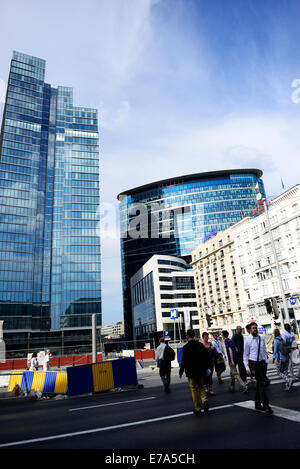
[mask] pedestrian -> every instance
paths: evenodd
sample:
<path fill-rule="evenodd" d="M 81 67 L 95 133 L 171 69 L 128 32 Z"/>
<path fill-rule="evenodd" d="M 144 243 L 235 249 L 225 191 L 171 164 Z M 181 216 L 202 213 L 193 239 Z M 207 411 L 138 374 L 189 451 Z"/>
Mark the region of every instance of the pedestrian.
<path fill-rule="evenodd" d="M 273 333 L 274 335 L 274 344 L 273 363 L 276 361 L 277 372 L 281 378 L 285 381 L 285 391 L 290 391 L 292 387 L 293 380 L 289 378 L 288 368 L 289 364 L 289 348 L 287 344 L 282 337 L 278 328 L 275 328 Z"/>
<path fill-rule="evenodd" d="M 242 393 L 246 393 L 248 390 L 246 383 L 242 379 L 238 373 L 236 368 L 238 359 L 238 354 L 237 349 L 233 341 L 229 337 L 229 332 L 223 329 L 222 334 L 224 340 L 225 346 L 227 353 L 230 370 L 231 383 L 229 388 L 232 393 L 235 389 L 235 382 L 237 379 L 242 389 Z"/>
<path fill-rule="evenodd" d="M 237 326 L 235 332 L 232 337 L 232 340 L 235 345 L 237 349 L 237 364 L 239 372 L 239 374 L 244 383 L 248 382 L 247 381 L 247 375 L 245 367 L 243 362 L 244 346 L 244 337 L 242 333 L 242 328 L 241 326 Z"/>
<path fill-rule="evenodd" d="M 186 332 L 187 343 L 183 346 L 182 353 L 182 358 L 179 370 L 179 377 L 181 378 L 185 370 L 192 396 L 194 407 L 193 413 L 201 415 L 201 401 L 205 413 L 208 413 L 208 399 L 205 390 L 204 385 L 206 372 L 209 368 L 209 355 L 207 350 L 202 343 L 195 339 L 195 333 L 193 329 L 188 329 Z"/>
<path fill-rule="evenodd" d="M 218 383 L 220 384 L 225 382 L 222 379 L 221 374 L 225 371 L 226 367 L 225 362 L 225 354 L 221 340 L 220 341 L 218 335 L 217 331 L 212 333 L 213 337 L 212 344 L 216 351 L 215 362 L 215 370 L 217 375 Z"/>
<path fill-rule="evenodd" d="M 256 323 L 252 322 L 250 325 L 250 330 L 251 334 L 247 338 L 244 345 L 244 364 L 248 375 L 251 376 L 251 371 L 254 373 L 256 381 L 255 409 L 264 411 L 268 415 L 273 414 L 273 411 L 269 405 L 269 401 L 266 392 L 266 380 L 265 382 L 268 360 L 268 356 L 264 339 L 258 334 L 258 328 Z"/>
<path fill-rule="evenodd" d="M 216 351 L 212 344 L 209 340 L 209 335 L 207 332 L 203 332 L 202 336 L 202 340 L 200 342 L 203 344 L 207 351 L 209 356 L 209 364 L 208 368 L 211 372 L 206 374 L 204 384 L 205 382 L 205 387 L 207 394 L 211 395 L 212 396 L 216 395 L 212 388 L 213 381 L 212 379 L 215 362 L 216 356 Z"/>
<path fill-rule="evenodd" d="M 171 371 L 171 361 L 164 358 L 165 349 L 167 345 L 166 344 L 164 338 L 160 338 L 159 343 L 161 344 L 157 347 L 156 352 L 156 357 L 157 365 L 159 369 L 159 374 L 163 384 L 165 393 L 170 391 Z"/>
<path fill-rule="evenodd" d="M 30 354 L 27 359 L 27 370 L 29 370 L 31 365 L 32 354 Z"/>
<path fill-rule="evenodd" d="M 43 370 L 45 371 L 49 371 L 50 369 L 50 359 L 52 355 L 51 356 L 51 351 L 49 350 L 48 349 L 44 358 Z"/>
<path fill-rule="evenodd" d="M 254 374 L 250 369 L 251 373 L 249 376 L 246 370 L 246 373 L 249 379 L 249 383 L 254 384 L 256 383 L 255 376 L 254 378 Z M 251 328 L 250 323 L 245 326 L 246 328 L 246 332 L 247 330 L 248 335 L 251 335 Z"/>
<path fill-rule="evenodd" d="M 293 369 L 293 364 L 291 358 L 292 345 L 295 340 L 295 336 L 290 324 L 286 323 L 288 324 L 284 324 L 284 330 L 282 333 L 282 338 L 287 344 L 289 348 L 289 354 L 288 369 L 289 374 L 290 372 L 291 377 L 295 378 L 296 377 Z"/>
<path fill-rule="evenodd" d="M 37 352 L 34 352 L 32 355 L 30 363 L 30 366 L 29 371 L 38 371 L 39 363 L 37 357 Z"/>

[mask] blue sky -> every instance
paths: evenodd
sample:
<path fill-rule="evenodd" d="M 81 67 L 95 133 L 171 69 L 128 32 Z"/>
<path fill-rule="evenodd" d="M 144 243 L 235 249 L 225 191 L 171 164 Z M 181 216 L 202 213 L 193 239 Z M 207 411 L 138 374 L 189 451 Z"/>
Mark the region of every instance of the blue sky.
<path fill-rule="evenodd" d="M 12 50 L 16 50 L 43 58 L 47 61 L 45 80 L 55 86 L 73 86 L 75 105 L 98 108 L 101 158 L 100 168 L 102 177 L 101 196 L 103 204 L 114 207 L 117 219 L 117 194 L 129 188 L 177 175 L 228 168 L 255 167 L 262 169 L 267 195 L 271 198 L 282 193 L 281 177 L 286 189 L 298 183 L 300 170 L 299 147 L 300 85 L 292 89 L 292 82 L 300 77 L 300 41 L 299 24 L 300 4 L 298 0 L 90 0 L 84 2 L 66 0 L 50 2 L 13 0 L 1 4 L 0 53 L 0 102 L 7 79 Z M 117 232 L 102 239 L 103 323 L 109 324 L 123 319 L 121 289 L 120 246 Z M 0 103 L 1 114 L 4 106 Z"/>

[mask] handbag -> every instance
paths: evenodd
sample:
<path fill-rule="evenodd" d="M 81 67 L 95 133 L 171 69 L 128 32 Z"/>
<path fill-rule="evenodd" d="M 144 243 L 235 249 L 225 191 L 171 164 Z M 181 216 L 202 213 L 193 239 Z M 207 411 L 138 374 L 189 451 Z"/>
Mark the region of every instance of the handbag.
<path fill-rule="evenodd" d="M 222 354 L 219 354 L 216 358 L 216 364 L 220 364 L 225 363 L 224 358 Z"/>
<path fill-rule="evenodd" d="M 215 360 L 215 368 L 216 372 L 220 372 L 221 374 L 224 370 L 225 372 L 226 367 L 224 358 L 222 354 L 218 354 L 218 355 Z"/>

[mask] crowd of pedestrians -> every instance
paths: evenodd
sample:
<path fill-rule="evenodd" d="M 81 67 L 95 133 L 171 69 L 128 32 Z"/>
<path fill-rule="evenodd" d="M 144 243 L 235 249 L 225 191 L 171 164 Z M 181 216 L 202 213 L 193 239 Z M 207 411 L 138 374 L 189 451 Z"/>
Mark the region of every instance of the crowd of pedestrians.
<path fill-rule="evenodd" d="M 269 358 L 265 340 L 258 332 L 257 323 L 253 322 L 246 326 L 248 336 L 244 337 L 241 326 L 237 327 L 231 339 L 227 330 L 222 331 L 222 341 L 217 332 L 213 332 L 211 341 L 208 332 L 203 332 L 201 339 L 195 338 L 195 331 L 191 329 L 186 330 L 186 338 L 187 342 L 182 349 L 182 356 L 179 366 L 179 378 L 185 373 L 191 391 L 195 414 L 201 414 L 201 407 L 206 414 L 208 410 L 208 398 L 217 394 L 213 390 L 213 374 L 215 370 L 218 383 L 223 384 L 222 374 L 225 370 L 227 361 L 230 373 L 230 382 L 229 389 L 231 393 L 235 392 L 235 386 L 238 382 L 242 393 L 247 393 L 249 384 L 255 383 L 255 409 L 262 411 L 267 415 L 272 415 L 273 411 L 269 404 L 268 394 L 266 389 L 270 381 L 267 375 L 267 370 Z M 293 347 L 298 348 L 294 334 L 289 324 L 285 324 L 283 333 L 276 327 L 274 331 L 273 352 L 273 361 L 276 365 L 277 373 L 283 380 L 285 384 L 285 391 L 290 391 L 295 379 L 291 355 Z M 165 391 L 170 391 L 171 369 L 171 358 L 167 359 L 165 353 L 166 343 L 162 338 L 156 352 L 156 357 Z M 296 377 L 299 378 L 300 365 Z"/>

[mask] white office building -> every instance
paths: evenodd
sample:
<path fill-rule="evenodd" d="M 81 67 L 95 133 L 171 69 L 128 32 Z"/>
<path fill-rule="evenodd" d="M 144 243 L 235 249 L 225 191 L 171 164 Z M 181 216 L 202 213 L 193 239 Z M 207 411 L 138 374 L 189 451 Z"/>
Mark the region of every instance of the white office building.
<path fill-rule="evenodd" d="M 147 338 L 152 333 L 160 331 L 169 331 L 170 337 L 177 340 L 184 334 L 184 308 L 188 308 L 188 312 L 190 315 L 190 324 L 195 330 L 199 330 L 199 322 L 193 272 L 188 264 L 182 259 L 174 256 L 162 255 L 153 255 L 131 278 L 130 282 L 131 288 L 133 327 L 135 338 Z M 171 310 L 176 310 L 177 315 L 177 319 L 171 319 Z"/>
<path fill-rule="evenodd" d="M 277 272 L 273 246 L 269 228 L 267 214 L 264 212 L 258 216 L 245 218 L 231 227 L 235 241 L 241 273 L 244 297 L 249 315 L 249 319 L 254 318 L 265 329 L 266 333 L 272 332 L 274 325 L 273 315 L 267 313 L 265 302 L 268 299 L 284 313 L 282 294 L 279 278 Z M 270 226 L 278 261 L 284 296 L 288 311 L 288 317 L 284 316 L 284 322 L 291 322 L 296 321 L 299 329 L 300 323 L 300 185 L 296 185 L 271 201 L 268 207 Z"/>

